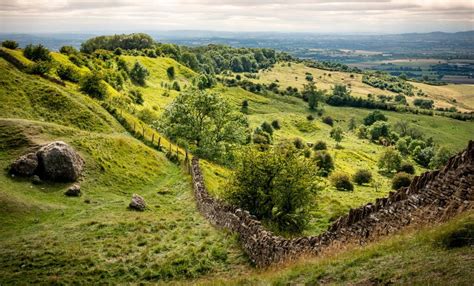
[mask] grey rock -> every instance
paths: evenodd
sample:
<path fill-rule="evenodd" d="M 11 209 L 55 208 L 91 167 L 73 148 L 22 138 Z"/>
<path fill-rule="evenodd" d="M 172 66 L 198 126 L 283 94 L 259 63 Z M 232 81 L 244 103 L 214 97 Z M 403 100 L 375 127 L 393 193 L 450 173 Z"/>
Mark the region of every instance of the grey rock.
<path fill-rule="evenodd" d="M 146 204 L 144 198 L 136 194 L 133 194 L 132 199 L 129 205 L 129 208 L 133 210 L 142 211 L 144 211 L 146 207 Z"/>
<path fill-rule="evenodd" d="M 11 165 L 10 172 L 14 175 L 27 177 L 32 176 L 35 172 L 38 166 L 38 159 L 36 154 L 34 153 L 29 153 L 25 155 L 24 155 L 19 158 Z"/>
<path fill-rule="evenodd" d="M 68 189 L 64 194 L 67 196 L 77 197 L 81 195 L 81 189 L 79 184 L 75 184 L 68 188 Z"/>
<path fill-rule="evenodd" d="M 61 141 L 56 141 L 45 145 L 37 152 L 38 162 L 38 172 L 41 177 L 48 180 L 57 181 L 64 181 L 68 182 L 77 180 L 81 174 L 84 166 L 84 161 L 76 151 L 69 145 Z"/>
<path fill-rule="evenodd" d="M 38 175 L 34 175 L 32 179 L 32 183 L 36 185 L 38 185 L 42 184 L 42 181 Z"/>

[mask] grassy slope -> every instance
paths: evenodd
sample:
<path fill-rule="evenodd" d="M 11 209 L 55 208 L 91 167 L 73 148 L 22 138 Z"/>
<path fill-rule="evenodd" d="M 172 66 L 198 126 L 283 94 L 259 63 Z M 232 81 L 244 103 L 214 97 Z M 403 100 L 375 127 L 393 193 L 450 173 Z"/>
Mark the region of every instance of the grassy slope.
<path fill-rule="evenodd" d="M 280 63 L 269 71 L 263 71 L 259 72 L 259 79 L 256 81 L 268 84 L 277 80 L 281 88 L 285 89 L 289 86 L 296 87 L 301 90 L 306 82 L 305 77 L 306 72 L 313 74 L 314 79 L 318 88 L 329 90 L 337 83 L 342 84 L 351 85 L 352 94 L 355 96 L 365 97 L 369 94 L 380 95 L 378 94 L 391 95 L 396 94 L 389 91 L 377 89 L 366 84 L 362 83 L 362 75 L 356 73 L 352 79 L 349 73 L 327 71 L 308 67 L 303 64 L 296 64 L 292 63 L 290 67 L 286 64 Z M 458 85 L 436 86 L 411 82 L 414 86 L 421 89 L 430 98 L 434 100 L 436 107 L 446 107 L 455 106 L 462 111 L 470 111 L 474 110 L 474 105 L 472 105 L 474 86 L 470 85 Z M 412 102 L 416 98 L 424 98 L 415 96 L 407 98 L 408 102 Z M 453 98 L 457 100 L 457 104 L 452 102 Z"/>
<path fill-rule="evenodd" d="M 246 261 L 234 236 L 213 228 L 196 210 L 189 177 L 181 168 L 169 162 L 161 152 L 156 152 L 125 133 L 123 128 L 95 101 L 75 91 L 75 86 L 59 87 L 38 77 L 21 73 L 0 58 L 0 94 L 2 116 L 10 118 L 0 120 L 0 197 L 2 224 L 0 228 L 0 283 L 68 282 L 87 283 L 108 283 L 150 281 L 191 278 L 231 271 L 237 272 L 246 267 Z M 13 160 L 26 152 L 28 146 L 60 139 L 74 146 L 86 160 L 86 172 L 81 184 L 84 195 L 80 198 L 67 198 L 63 194 L 68 184 L 52 184 L 32 185 L 29 180 L 10 178 L 5 170 Z M 126 210 L 133 192 L 142 195 L 148 204 L 148 210 L 142 213 Z"/>
<path fill-rule="evenodd" d="M 409 230 L 365 247 L 354 247 L 343 252 L 320 258 L 307 258 L 242 277 L 235 277 L 201 282 L 202 284 L 223 285 L 393 285 L 472 285 L 472 274 L 474 270 L 474 248 L 468 246 L 459 248 L 447 249 L 440 245 L 440 238 L 445 236 L 453 230 L 472 222 L 474 218 L 474 213 L 471 212 L 434 228 L 425 228 L 420 231 Z"/>

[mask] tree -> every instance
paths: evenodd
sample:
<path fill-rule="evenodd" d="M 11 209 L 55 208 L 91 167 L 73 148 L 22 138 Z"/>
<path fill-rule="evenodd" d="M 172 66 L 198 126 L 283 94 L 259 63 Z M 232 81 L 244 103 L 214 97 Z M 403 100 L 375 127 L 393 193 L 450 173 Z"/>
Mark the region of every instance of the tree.
<path fill-rule="evenodd" d="M 57 68 L 56 72 L 59 77 L 63 80 L 65 80 L 76 83 L 77 82 L 78 82 L 80 77 L 79 74 L 79 73 L 73 66 L 69 65 L 59 65 Z"/>
<path fill-rule="evenodd" d="M 338 97 L 345 98 L 350 96 L 351 91 L 348 89 L 346 85 L 341 84 L 337 84 L 333 87 L 332 91 L 332 95 Z"/>
<path fill-rule="evenodd" d="M 148 70 L 143 66 L 140 62 L 136 61 L 133 67 L 130 71 L 130 77 L 134 83 L 138 84 L 139 85 L 144 85 L 145 83 L 145 81 L 149 74 Z"/>
<path fill-rule="evenodd" d="M 374 141 L 375 141 L 381 138 L 382 137 L 388 137 L 389 135 L 389 126 L 386 122 L 380 121 L 378 121 L 369 127 L 368 134 L 370 135 L 370 139 Z"/>
<path fill-rule="evenodd" d="M 107 90 L 106 86 L 102 80 L 102 78 L 99 74 L 95 73 L 87 76 L 82 79 L 80 86 L 80 90 L 85 93 L 94 98 L 101 99 L 99 100 L 105 99 L 105 98 L 107 94 Z"/>
<path fill-rule="evenodd" d="M 310 165 L 310 161 L 304 158 L 299 151 L 289 144 L 285 144 L 274 147 L 262 152 L 251 148 L 242 153 L 241 163 L 237 166 L 230 182 L 228 199 L 232 203 L 248 211 L 259 219 L 267 221 L 281 231 L 299 233 L 304 229 L 307 223 L 307 209 L 314 186 L 314 169 Z"/>
<path fill-rule="evenodd" d="M 355 183 L 359 185 L 363 185 L 365 183 L 369 183 L 372 179 L 372 175 L 370 171 L 366 169 L 360 169 L 356 171 L 352 178 Z"/>
<path fill-rule="evenodd" d="M 351 117 L 349 122 L 348 127 L 349 131 L 350 131 L 354 130 L 357 126 L 356 119 L 353 117 Z"/>
<path fill-rule="evenodd" d="M 316 151 L 322 150 L 326 150 L 327 149 L 327 145 L 326 142 L 320 140 L 318 141 L 314 144 L 313 150 L 314 149 Z"/>
<path fill-rule="evenodd" d="M 440 168 L 446 164 L 451 156 L 452 156 L 452 153 L 445 147 L 443 146 L 439 148 L 438 149 L 430 162 L 429 167 L 433 169 L 437 169 Z"/>
<path fill-rule="evenodd" d="M 168 107 L 165 111 L 161 123 L 161 128 L 171 139 L 188 141 L 195 150 L 196 154 L 208 158 L 218 160 L 222 160 L 222 156 L 228 151 L 230 152 L 233 146 L 244 143 L 246 139 L 246 131 L 248 124 L 244 116 L 240 113 L 234 111 L 229 103 L 217 94 L 194 89 L 191 89 L 181 93 Z"/>
<path fill-rule="evenodd" d="M 400 167 L 402 159 L 399 152 L 395 150 L 392 148 L 387 148 L 381 155 L 379 159 L 378 164 L 379 169 L 383 169 L 388 172 L 397 171 L 401 168 Z"/>
<path fill-rule="evenodd" d="M 72 46 L 62 46 L 59 51 L 60 51 L 61 54 L 70 55 L 74 55 L 79 53 L 79 51 L 77 49 Z"/>
<path fill-rule="evenodd" d="M 270 123 L 269 125 L 269 123 L 265 121 L 265 123 L 264 121 L 261 125 L 262 132 L 263 131 L 271 135 L 273 134 L 273 129 L 271 125 Z"/>
<path fill-rule="evenodd" d="M 167 75 L 170 80 L 173 80 L 175 77 L 175 70 L 174 66 L 171 66 L 167 68 Z"/>
<path fill-rule="evenodd" d="M 6 40 L 2 42 L 2 47 L 4 47 L 10 49 L 17 49 L 19 45 L 18 44 L 16 41 L 10 40 Z"/>
<path fill-rule="evenodd" d="M 409 153 L 407 139 L 403 137 L 404 138 L 399 138 L 399 139 L 396 144 L 396 147 L 399 152 L 403 155 L 408 155 Z"/>
<path fill-rule="evenodd" d="M 401 172 L 403 172 L 409 174 L 415 174 L 415 169 L 413 165 L 413 164 L 407 162 L 403 162 L 400 167 L 399 170 Z"/>
<path fill-rule="evenodd" d="M 364 125 L 369 126 L 371 125 L 377 121 L 386 121 L 388 120 L 384 114 L 377 110 L 375 110 L 366 116 L 363 121 L 364 121 Z"/>
<path fill-rule="evenodd" d="M 337 128 L 333 128 L 330 132 L 330 137 L 334 139 L 336 142 L 336 146 L 340 145 L 339 144 L 342 140 L 344 135 L 342 129 L 339 127 L 335 127 Z"/>
<path fill-rule="evenodd" d="M 316 165 L 318 169 L 318 173 L 322 176 L 327 177 L 334 168 L 334 164 L 333 160 L 331 156 L 328 152 L 324 151 L 318 151 L 315 153 L 314 160 Z"/>
<path fill-rule="evenodd" d="M 312 110 L 316 110 L 316 109 L 319 105 L 320 102 L 324 101 L 325 93 L 323 90 L 318 90 L 315 85 L 316 84 L 312 81 L 308 82 L 310 83 L 304 85 L 303 92 L 302 91 L 303 99 L 308 99 L 308 104 L 310 109 Z"/>
<path fill-rule="evenodd" d="M 415 161 L 424 167 L 428 167 L 430 164 L 430 162 L 435 155 L 434 148 L 430 146 L 423 148 L 423 149 L 419 146 L 417 146 L 414 151 L 413 154 Z"/>

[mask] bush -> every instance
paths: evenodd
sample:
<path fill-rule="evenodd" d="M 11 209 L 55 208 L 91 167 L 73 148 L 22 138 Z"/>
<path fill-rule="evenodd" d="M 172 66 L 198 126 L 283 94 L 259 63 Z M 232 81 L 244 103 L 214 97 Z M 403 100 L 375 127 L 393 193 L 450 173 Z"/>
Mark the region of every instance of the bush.
<path fill-rule="evenodd" d="M 366 139 L 367 137 L 367 129 L 365 125 L 361 125 L 357 128 L 356 133 L 357 137 L 360 139 Z"/>
<path fill-rule="evenodd" d="M 62 46 L 59 51 L 60 51 L 61 54 L 69 55 L 73 55 L 78 54 L 78 50 L 72 46 Z"/>
<path fill-rule="evenodd" d="M 326 177 L 329 175 L 334 168 L 334 164 L 333 160 L 331 156 L 328 152 L 324 151 L 317 151 L 315 154 L 314 160 L 318 169 L 318 172 L 321 176 Z"/>
<path fill-rule="evenodd" d="M 439 147 L 434 156 L 431 160 L 429 166 L 433 169 L 437 169 L 443 167 L 448 161 L 452 154 L 446 147 Z"/>
<path fill-rule="evenodd" d="M 383 137 L 387 138 L 389 135 L 389 126 L 386 122 L 380 121 L 378 121 L 369 127 L 368 134 L 370 135 L 370 139 L 374 141 L 378 140 Z"/>
<path fill-rule="evenodd" d="M 315 119 L 313 115 L 309 114 L 311 115 L 309 115 L 305 118 L 307 118 L 307 120 L 311 121 Z"/>
<path fill-rule="evenodd" d="M 63 80 L 65 80 L 76 83 L 79 82 L 79 74 L 76 70 L 75 68 L 70 65 L 59 65 L 56 71 L 57 75 Z"/>
<path fill-rule="evenodd" d="M 133 102 L 137 104 L 142 105 L 144 102 L 143 96 L 141 91 L 137 89 L 132 89 L 130 92 L 130 97 L 132 98 Z"/>
<path fill-rule="evenodd" d="M 421 149 L 421 147 L 417 146 L 414 151 L 413 154 L 415 161 L 424 167 L 428 167 L 429 166 L 432 159 L 433 159 L 435 155 L 434 148 L 432 147 L 428 147 Z"/>
<path fill-rule="evenodd" d="M 388 172 L 397 171 L 400 169 L 401 161 L 402 160 L 401 156 L 399 152 L 391 148 L 387 148 L 381 155 L 378 162 L 378 168 L 383 169 Z"/>
<path fill-rule="evenodd" d="M 29 59 L 33 61 L 46 61 L 48 62 L 52 60 L 50 53 L 48 49 L 42 45 L 36 45 L 28 44 L 23 51 L 24 56 Z"/>
<path fill-rule="evenodd" d="M 80 88 L 80 90 L 85 93 L 94 98 L 102 100 L 106 98 L 107 93 L 107 89 L 106 85 L 102 82 L 102 79 L 100 75 L 96 74 L 92 74 L 87 76 L 81 81 Z"/>
<path fill-rule="evenodd" d="M 437 240 L 442 246 L 448 249 L 467 246 L 474 246 L 474 221 L 463 221 L 463 222 L 450 229 L 438 237 Z"/>
<path fill-rule="evenodd" d="M 343 191 L 353 191 L 354 187 L 350 180 L 349 176 L 347 174 L 338 172 L 332 175 L 331 174 L 330 180 L 332 185 L 337 189 Z"/>
<path fill-rule="evenodd" d="M 372 175 L 370 171 L 365 169 L 360 169 L 356 171 L 356 172 L 353 176 L 353 180 L 356 184 L 361 185 L 365 183 L 369 183 L 372 179 Z"/>
<path fill-rule="evenodd" d="M 410 163 L 406 162 L 403 162 L 400 166 L 399 171 L 402 172 L 409 174 L 415 174 L 415 170 L 414 166 Z"/>
<path fill-rule="evenodd" d="M 177 91 L 181 91 L 181 88 L 178 82 L 176 81 L 174 81 L 172 87 L 173 90 Z"/>
<path fill-rule="evenodd" d="M 18 44 L 16 41 L 10 40 L 6 40 L 2 42 L 2 47 L 4 47 L 10 49 L 17 49 L 19 45 Z"/>
<path fill-rule="evenodd" d="M 320 140 L 318 141 L 314 144 L 314 147 L 313 147 L 315 151 L 323 150 L 327 150 L 327 146 L 326 142 Z"/>
<path fill-rule="evenodd" d="M 259 219 L 267 220 L 272 225 L 281 231 L 296 233 L 300 232 L 305 228 L 307 221 L 307 208 L 313 187 L 314 174 L 308 160 L 301 158 L 300 151 L 288 144 L 261 152 L 254 149 L 250 149 L 242 154 L 242 163 L 238 165 L 230 182 L 228 199 L 234 204 L 248 211 Z"/>
<path fill-rule="evenodd" d="M 392 189 L 397 190 L 398 190 L 403 187 L 408 187 L 410 184 L 412 180 L 412 179 L 411 175 L 408 174 L 403 172 L 399 172 L 393 177 L 392 182 Z"/>
<path fill-rule="evenodd" d="M 263 131 L 271 135 L 273 134 L 273 129 L 271 125 L 267 122 L 266 121 L 262 123 L 261 126 L 262 131 Z"/>
<path fill-rule="evenodd" d="M 140 63 L 137 61 L 132 68 L 129 75 L 133 82 L 139 85 L 144 85 L 147 77 L 148 77 L 149 73 L 147 69 Z"/>
<path fill-rule="evenodd" d="M 278 120 L 273 120 L 271 124 L 272 126 L 275 130 L 279 130 L 281 128 L 280 124 Z"/>
<path fill-rule="evenodd" d="M 302 139 L 297 137 L 293 139 L 293 145 L 296 147 L 294 148 L 300 149 L 304 149 L 305 145 Z"/>
<path fill-rule="evenodd" d="M 330 126 L 333 126 L 334 123 L 332 117 L 328 116 L 326 116 L 322 118 L 322 122 Z"/>
<path fill-rule="evenodd" d="M 29 71 L 31 74 L 42 75 L 47 74 L 51 69 L 51 62 L 39 61 L 35 63 L 30 67 Z"/>
<path fill-rule="evenodd" d="M 385 115 L 383 115 L 380 111 L 376 110 L 377 111 L 374 111 L 368 115 L 363 119 L 364 125 L 369 126 L 376 122 L 377 121 L 386 121 L 388 120 Z"/>
<path fill-rule="evenodd" d="M 171 66 L 167 68 L 167 75 L 170 80 L 173 80 L 175 77 L 175 70 L 174 66 Z"/>

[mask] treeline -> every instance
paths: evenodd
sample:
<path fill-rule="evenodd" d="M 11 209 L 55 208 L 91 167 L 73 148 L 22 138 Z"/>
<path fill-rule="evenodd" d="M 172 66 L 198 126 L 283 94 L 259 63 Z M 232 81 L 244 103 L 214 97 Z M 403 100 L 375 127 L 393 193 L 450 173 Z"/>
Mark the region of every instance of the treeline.
<path fill-rule="evenodd" d="M 404 94 L 408 96 L 413 96 L 415 87 L 402 78 L 393 76 L 383 72 L 378 71 L 376 72 L 368 72 L 364 74 L 362 78 L 362 82 L 371 86 L 384 90 L 388 90 L 397 93 Z"/>
<path fill-rule="evenodd" d="M 243 72 L 255 72 L 261 69 L 271 68 L 278 60 L 291 59 L 289 55 L 278 52 L 272 49 L 260 48 L 233 48 L 228 46 L 218 45 L 211 45 L 200 47 L 188 47 L 171 44 L 164 44 L 155 42 L 148 34 L 131 34 L 125 35 L 101 36 L 89 39 L 81 45 L 81 52 L 91 54 L 101 50 L 113 51 L 117 55 L 126 54 L 136 56 L 158 57 L 163 56 L 170 57 L 198 72 L 209 74 L 218 74 L 224 71 Z"/>

